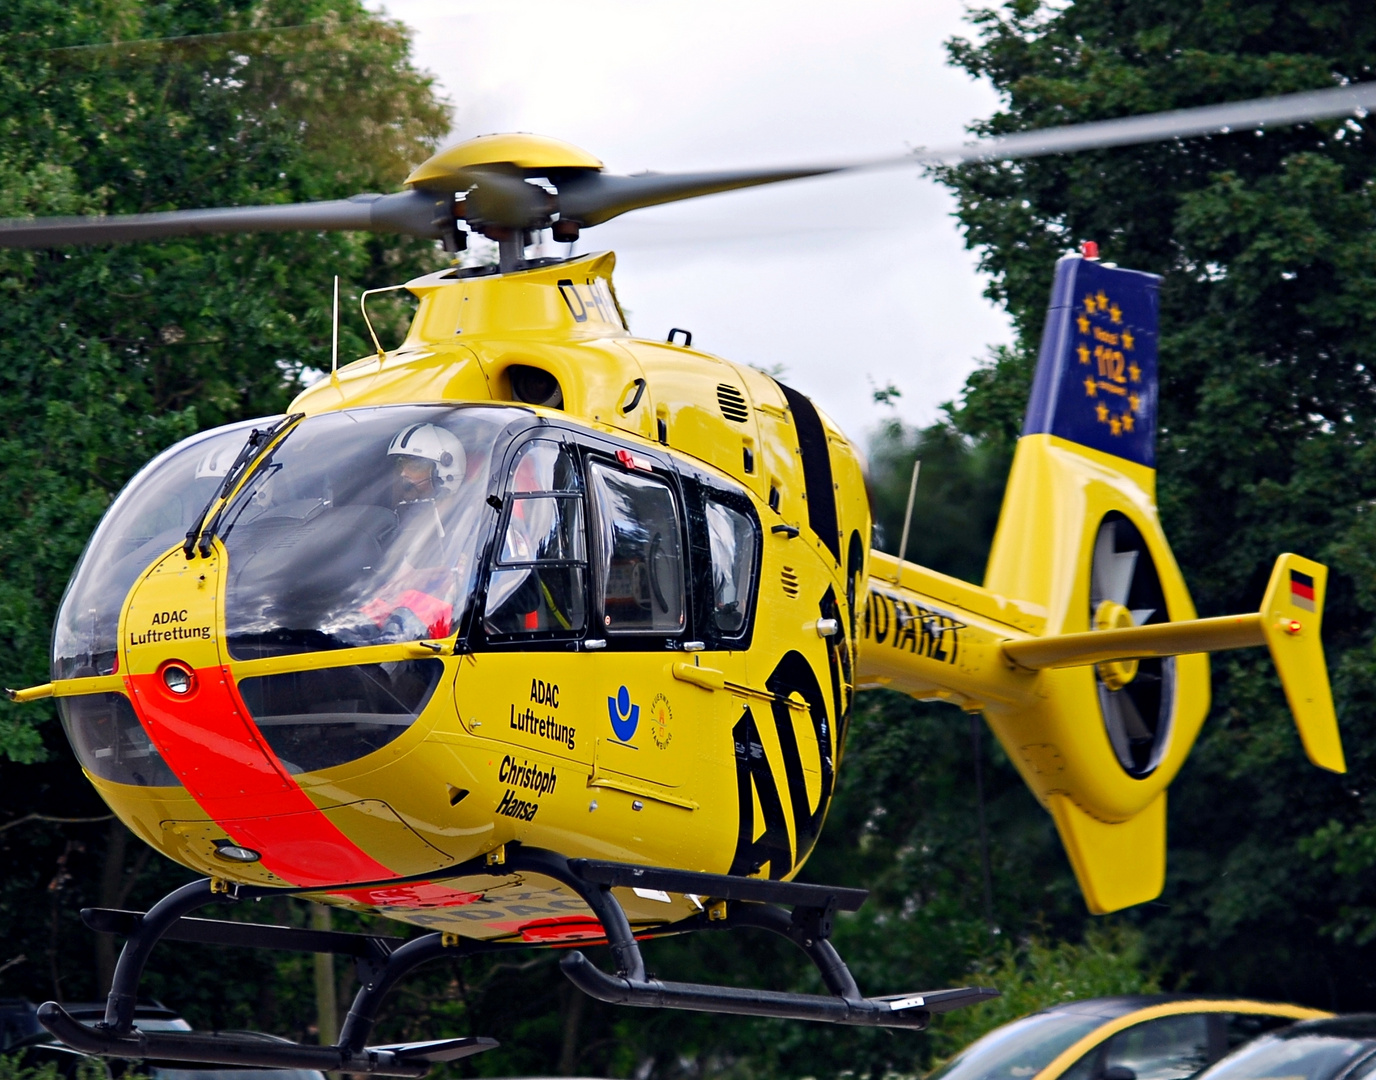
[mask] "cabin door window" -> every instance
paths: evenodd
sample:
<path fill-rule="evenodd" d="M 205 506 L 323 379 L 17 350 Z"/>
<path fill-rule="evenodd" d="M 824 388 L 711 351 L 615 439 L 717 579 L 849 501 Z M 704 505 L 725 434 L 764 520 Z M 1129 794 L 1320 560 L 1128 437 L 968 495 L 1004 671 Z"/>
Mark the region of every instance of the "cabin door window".
<path fill-rule="evenodd" d="M 581 635 L 586 625 L 586 549 L 582 491 L 574 457 L 564 446 L 549 440 L 533 440 L 522 448 L 513 466 L 495 563 L 488 587 L 484 627 L 488 636 L 534 635 L 556 637 Z"/>
<path fill-rule="evenodd" d="M 666 483 L 654 477 L 594 462 L 589 467 L 590 486 L 597 511 L 603 629 L 608 633 L 649 633 L 677 636 L 685 630 L 684 562 L 679 514 L 674 493 Z"/>

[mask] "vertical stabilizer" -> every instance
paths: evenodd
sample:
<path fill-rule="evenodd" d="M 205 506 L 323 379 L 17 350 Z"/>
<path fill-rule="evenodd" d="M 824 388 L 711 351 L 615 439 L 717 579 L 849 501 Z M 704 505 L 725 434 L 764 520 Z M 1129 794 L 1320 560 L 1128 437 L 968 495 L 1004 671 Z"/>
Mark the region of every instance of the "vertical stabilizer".
<path fill-rule="evenodd" d="M 1046 611 L 1045 636 L 1191 620 L 1195 610 L 1159 523 L 1155 502 L 1159 277 L 1072 255 L 1059 260 L 1034 382 L 985 581 L 987 588 Z M 1043 672 L 1036 715 L 987 708 L 988 722 L 1052 816 L 1091 911 L 1106 913 L 1159 895 L 1165 872 L 1165 780 L 1178 770 L 1204 719 L 1209 699 L 1208 659 L 1200 654 Z"/>
<path fill-rule="evenodd" d="M 1156 275 L 1110 267 L 1078 256 L 1067 256 L 1059 261 L 1031 395 L 1022 435 L 1049 434 L 1154 469 L 1157 414 L 1157 348 L 1160 278 Z"/>

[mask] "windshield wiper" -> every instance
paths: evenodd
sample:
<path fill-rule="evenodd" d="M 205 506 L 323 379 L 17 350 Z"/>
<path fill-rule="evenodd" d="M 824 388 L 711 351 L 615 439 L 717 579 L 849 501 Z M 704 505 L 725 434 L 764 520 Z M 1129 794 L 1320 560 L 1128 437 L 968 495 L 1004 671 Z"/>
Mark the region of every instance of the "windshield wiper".
<path fill-rule="evenodd" d="M 186 534 L 183 552 L 189 561 L 197 551 L 202 558 L 209 557 L 223 506 L 207 524 L 206 519 L 215 505 L 227 497 L 242 476 L 256 461 L 268 445 L 287 427 L 304 418 L 304 412 L 288 415 L 268 428 L 252 430 L 245 444 L 227 471 L 223 482 L 198 516 Z"/>

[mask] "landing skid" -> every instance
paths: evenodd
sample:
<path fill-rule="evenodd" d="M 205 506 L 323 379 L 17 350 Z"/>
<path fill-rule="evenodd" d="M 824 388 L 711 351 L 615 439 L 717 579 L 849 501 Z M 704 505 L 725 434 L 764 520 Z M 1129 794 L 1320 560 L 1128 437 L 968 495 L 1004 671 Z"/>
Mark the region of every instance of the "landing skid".
<path fill-rule="evenodd" d="M 219 901 L 332 890 L 318 888 L 287 890 L 227 884 L 206 879 L 182 886 L 145 913 L 98 909 L 83 909 L 83 918 L 93 930 L 126 935 L 101 1023 L 85 1026 L 52 1001 L 40 1006 L 38 1019 L 57 1039 L 85 1053 L 145 1059 L 277 1068 L 303 1068 L 384 1076 L 421 1077 L 436 1063 L 455 1060 L 496 1047 L 496 1040 L 478 1037 L 371 1046 L 367 1043 L 383 998 L 400 979 L 428 960 L 530 947 L 528 943 L 482 941 L 434 932 L 412 940 L 187 917 L 194 910 Z M 863 891 L 562 857 L 553 851 L 509 845 L 500 860 L 484 857 L 426 877 L 429 881 L 526 873 L 550 878 L 577 893 L 601 924 L 617 970 L 609 975 L 576 950 L 561 960 L 560 967 L 573 984 L 594 998 L 617 1004 L 912 1029 L 925 1029 L 932 1015 L 997 996 L 997 990 L 975 987 L 868 998 L 862 995 L 846 965 L 829 941 L 836 910 L 856 910 L 868 895 Z M 362 983 L 335 1046 L 307 1046 L 247 1033 L 143 1032 L 132 1026 L 139 981 L 151 950 L 162 939 L 232 946 L 343 954 L 355 958 Z M 628 918 L 612 890 L 619 887 L 658 890 L 702 898 L 703 911 L 691 918 L 649 929 L 650 936 L 743 927 L 765 930 L 792 940 L 815 965 L 830 994 L 804 994 L 650 979 Z"/>

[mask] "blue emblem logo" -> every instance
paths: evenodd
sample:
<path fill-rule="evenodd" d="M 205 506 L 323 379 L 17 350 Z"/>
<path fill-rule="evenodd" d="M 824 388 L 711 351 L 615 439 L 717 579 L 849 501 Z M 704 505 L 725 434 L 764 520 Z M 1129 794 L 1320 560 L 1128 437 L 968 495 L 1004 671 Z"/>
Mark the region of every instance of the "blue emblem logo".
<path fill-rule="evenodd" d="M 610 721 L 616 738 L 623 742 L 629 742 L 635 734 L 640 716 L 640 706 L 631 704 L 629 690 L 622 684 L 615 697 L 608 697 L 608 708 Z"/>

